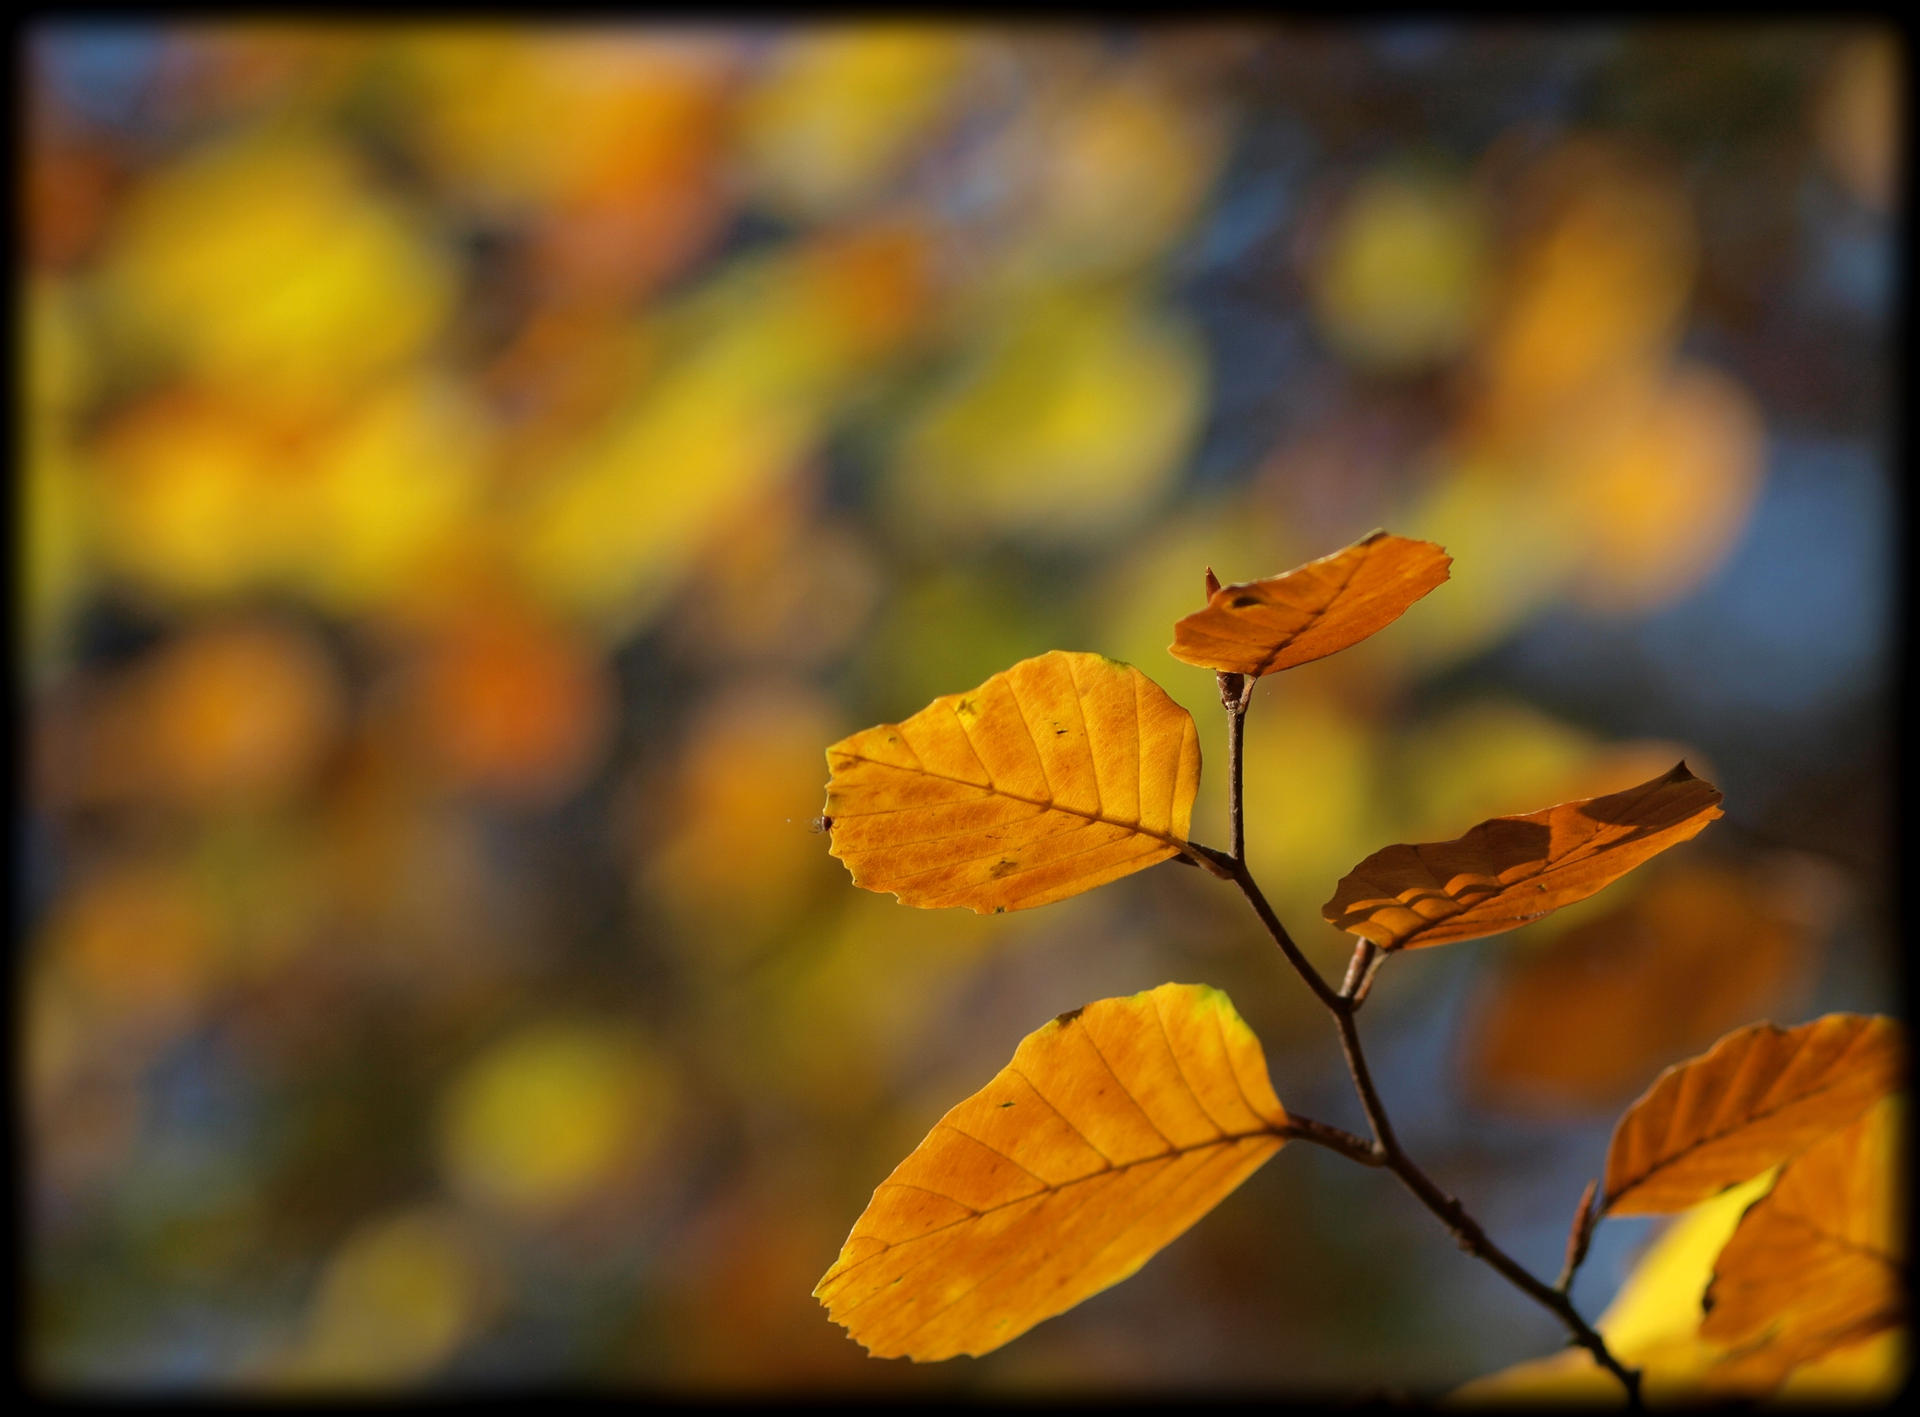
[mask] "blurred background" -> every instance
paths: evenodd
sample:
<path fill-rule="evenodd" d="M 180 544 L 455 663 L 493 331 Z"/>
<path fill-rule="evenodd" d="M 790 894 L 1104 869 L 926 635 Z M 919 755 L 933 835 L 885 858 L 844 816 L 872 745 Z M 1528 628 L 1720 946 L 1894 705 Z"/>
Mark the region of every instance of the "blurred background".
<path fill-rule="evenodd" d="M 1837 25 L 571 28 L 41 25 L 25 35 L 20 637 L 28 780 L 16 856 L 29 1373 L 49 1389 L 461 1390 L 537 1382 L 599 1387 L 1017 1392 L 1109 1385 L 1431 1393 L 1561 1344 L 1555 1322 L 1455 1247 L 1391 1181 L 1291 1147 L 1139 1275 L 987 1358 L 923 1367 L 867 1359 L 809 1296 L 879 1179 L 1056 1011 L 1175 979 L 1222 985 L 1264 1040 L 1279 1096 L 1306 1114 L 1359 1128 L 1332 1031 L 1232 890 L 1169 865 L 1049 908 L 995 919 L 909 909 L 854 888 L 817 833 L 828 743 L 1053 647 L 1136 662 L 1197 715 L 1207 761 L 1195 837 L 1224 838 L 1222 722 L 1211 678 L 1164 653 L 1209 564 L 1229 581 L 1276 573 L 1381 527 L 1445 545 L 1453 580 L 1361 647 L 1263 683 L 1248 725 L 1249 853 L 1291 931 L 1336 978 L 1353 942 L 1319 920 L 1335 880 L 1372 849 L 1635 783 L 1685 760 L 1727 793 L 1725 821 L 1589 902 L 1520 933 L 1392 960 L 1363 1021 L 1383 1090 L 1408 1147 L 1531 1267 L 1548 1275 L 1614 1115 L 1663 1068 L 1747 1020 L 1894 1008 L 1889 681 L 1898 559 L 1893 418 L 1905 58 L 1891 31 Z M 1651 1230 L 1604 1226 L 1575 1299 L 1602 1308 Z"/>

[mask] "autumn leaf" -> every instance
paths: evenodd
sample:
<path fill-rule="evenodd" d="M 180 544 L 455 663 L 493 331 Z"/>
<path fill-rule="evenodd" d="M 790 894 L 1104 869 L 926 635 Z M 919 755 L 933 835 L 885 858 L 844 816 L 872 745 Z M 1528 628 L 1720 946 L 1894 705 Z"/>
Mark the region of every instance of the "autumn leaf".
<path fill-rule="evenodd" d="M 1011 1062 L 985 1088 L 954 1107 L 881 1185 L 814 1294 L 872 1355 L 932 1360 L 986 1353 L 1130 1275 L 1218 1203 L 1284 1143 L 1288 1118 L 1272 1090 L 1260 1044 L 1224 994 L 1207 986 L 1170 983 L 1128 998 L 1103 999 L 1056 1019 L 1022 1040 Z"/>
<path fill-rule="evenodd" d="M 1896 1111 L 1891 1101 L 1885 1101 L 1849 1126 L 1822 1139 L 1787 1164 L 1771 1191 L 1747 1209 L 1717 1261 L 1703 1300 L 1702 1338 L 1735 1346 L 1710 1375 L 1718 1385 L 1746 1391 L 1771 1389 L 1794 1367 L 1897 1325 L 1903 1316 L 1904 1238 L 1899 1234 Z"/>
<path fill-rule="evenodd" d="M 826 809 L 832 853 L 847 865 L 856 884 L 920 907 L 967 906 L 982 914 L 1027 908 L 1066 898 L 1183 852 L 1201 764 L 1192 718 L 1139 670 L 1096 654 L 1053 651 L 1012 666 L 967 693 L 944 696 L 903 722 L 869 728 L 827 748 L 830 771 Z"/>
<path fill-rule="evenodd" d="M 1490 819 L 1453 841 L 1390 846 L 1366 858 L 1340 881 L 1321 913 L 1336 926 L 1388 949 L 1417 948 L 1476 938 L 1513 929 L 1591 895 L 1662 850 L 1689 839 L 1720 815 L 1721 792 L 1688 771 L 1683 761 L 1666 775 L 1616 793 L 1562 804 L 1525 815 Z"/>
<path fill-rule="evenodd" d="M 1300 665 L 1344 649 L 1390 624 L 1414 602 L 1447 579 L 1451 558 L 1437 545 L 1377 531 L 1344 549 L 1271 578 L 1223 586 L 1212 592 L 1206 607 L 1177 621 L 1170 653 L 1188 664 L 1257 677 Z"/>
<path fill-rule="evenodd" d="M 1689 1207 L 1794 1155 L 1830 1132 L 1846 1126 L 1899 1083 L 1904 1065 L 1902 1029 L 1893 1019 L 1837 1012 L 1788 1030 L 1763 1022 L 1733 1032 L 1702 1055 L 1667 1069 L 1617 1123 L 1609 1148 L 1602 1195 L 1602 1211 L 1615 1215 L 1664 1213 Z"/>

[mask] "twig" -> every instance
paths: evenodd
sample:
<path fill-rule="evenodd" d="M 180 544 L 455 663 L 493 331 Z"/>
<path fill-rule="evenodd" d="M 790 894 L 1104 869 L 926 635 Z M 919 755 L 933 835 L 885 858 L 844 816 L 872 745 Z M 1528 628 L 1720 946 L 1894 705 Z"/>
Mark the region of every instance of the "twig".
<path fill-rule="evenodd" d="M 1282 1135 L 1314 1142 L 1337 1152 L 1358 1164 L 1374 1167 L 1385 1166 L 1385 1160 L 1369 1141 L 1344 1130 L 1289 1112 L 1287 1124 L 1279 1130 Z"/>
<path fill-rule="evenodd" d="M 1237 862 L 1244 858 L 1244 830 L 1242 796 L 1242 766 L 1245 717 L 1257 679 L 1236 673 L 1220 672 L 1216 676 L 1218 691 L 1228 717 L 1228 747 L 1230 856 Z"/>
<path fill-rule="evenodd" d="M 1230 832 L 1231 850 L 1224 854 L 1205 847 L 1192 848 L 1196 861 L 1237 884 L 1292 966 L 1334 1018 L 1351 1078 L 1374 1138 L 1371 1145 L 1349 1132 L 1293 1116 L 1287 1133 L 1326 1146 L 1359 1163 L 1390 1170 L 1447 1228 L 1463 1251 L 1484 1262 L 1560 1319 L 1572 1338 L 1623 1384 L 1631 1408 L 1641 1408 L 1640 1371 L 1623 1366 L 1572 1305 L 1567 1291 L 1591 1233 L 1591 1185 L 1569 1239 L 1567 1262 L 1558 1284 L 1549 1287 L 1495 1244 L 1459 1201 L 1438 1187 L 1401 1147 L 1368 1067 L 1354 1018 L 1386 953 L 1364 939 L 1358 946 L 1339 991 L 1331 988 L 1298 948 L 1253 879 L 1245 862 L 1242 809 L 1242 747 L 1245 717 L 1254 680 L 1224 673 L 1218 675 L 1223 705 L 1227 711 Z"/>
<path fill-rule="evenodd" d="M 1372 941 L 1363 938 L 1358 943 L 1339 991 L 1341 997 L 1351 999 L 1356 1007 L 1364 998 L 1382 956 L 1378 948 Z"/>
<path fill-rule="evenodd" d="M 1275 914 L 1248 870 L 1244 860 L 1234 860 L 1231 878 L 1240 888 L 1269 932 L 1298 973 L 1323 1004 L 1337 1014 L 1344 1015 L 1348 1005 L 1327 983 L 1299 949 Z"/>
<path fill-rule="evenodd" d="M 1557 1291 L 1565 1294 L 1569 1292 L 1574 1276 L 1587 1254 L 1593 1231 L 1599 1218 L 1599 1212 L 1594 1204 L 1598 1186 L 1597 1178 L 1587 1184 L 1570 1225 L 1563 1268 L 1554 1286 Z"/>

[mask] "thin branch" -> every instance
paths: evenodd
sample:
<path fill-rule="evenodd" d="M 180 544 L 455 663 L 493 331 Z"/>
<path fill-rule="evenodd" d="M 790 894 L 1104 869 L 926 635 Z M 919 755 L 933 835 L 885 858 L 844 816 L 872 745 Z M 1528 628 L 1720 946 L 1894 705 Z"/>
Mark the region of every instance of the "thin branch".
<path fill-rule="evenodd" d="M 1228 764 L 1230 841 L 1229 854 L 1236 862 L 1244 859 L 1243 780 L 1242 766 L 1245 718 L 1256 681 L 1255 677 L 1222 671 L 1216 674 L 1218 691 L 1228 719 Z"/>
<path fill-rule="evenodd" d="M 1449 1229 L 1463 1250 L 1487 1263 L 1525 1293 L 1558 1316 L 1576 1341 L 1624 1385 L 1630 1407 L 1641 1407 L 1640 1371 L 1624 1367 L 1610 1352 L 1603 1337 L 1582 1319 L 1566 1293 L 1544 1283 L 1504 1252 L 1486 1234 L 1458 1200 L 1441 1191 L 1405 1153 L 1393 1147 L 1384 1163 Z"/>
<path fill-rule="evenodd" d="M 1392 952 L 1385 949 L 1378 949 L 1371 955 L 1352 995 L 1352 1002 L 1355 1009 L 1364 1003 L 1383 964 Z"/>
<path fill-rule="evenodd" d="M 1360 1041 L 1351 1003 L 1343 998 L 1333 1012 L 1348 1069 L 1374 1137 L 1386 1156 L 1403 1155 L 1372 1078 Z"/>
<path fill-rule="evenodd" d="M 1289 1112 L 1287 1125 L 1279 1129 L 1283 1136 L 1310 1141 L 1335 1151 L 1361 1165 L 1380 1167 L 1386 1164 L 1383 1155 L 1367 1140 L 1339 1128 Z"/>
<path fill-rule="evenodd" d="M 1232 862 L 1231 876 L 1296 971 L 1324 1005 L 1338 1014 L 1344 1015 L 1347 1005 L 1305 957 L 1279 920 L 1247 869 L 1244 859 Z"/>
<path fill-rule="evenodd" d="M 1332 989 L 1297 947 L 1248 871 L 1243 852 L 1241 744 L 1253 680 L 1222 674 L 1218 678 L 1229 721 L 1229 796 L 1231 851 L 1224 855 L 1202 847 L 1195 859 L 1235 881 L 1292 966 L 1334 1018 L 1351 1078 L 1374 1137 L 1371 1146 L 1352 1134 L 1307 1119 L 1291 1118 L 1288 1134 L 1317 1142 L 1361 1164 L 1387 1168 L 1445 1225 L 1463 1251 L 1482 1261 L 1559 1318 L 1572 1337 L 1624 1385 L 1630 1407 L 1641 1408 L 1640 1373 L 1616 1360 L 1601 1335 L 1583 1320 L 1566 1293 L 1592 1222 L 1578 1218 L 1560 1283 L 1549 1287 L 1495 1244 L 1459 1201 L 1438 1187 L 1401 1147 L 1369 1070 L 1354 1017 L 1385 954 L 1365 940 L 1356 950 L 1340 990 Z M 1583 1199 L 1582 1216 L 1589 1214 L 1590 1199 Z"/>
<path fill-rule="evenodd" d="M 1554 1287 L 1559 1293 L 1568 1294 L 1577 1270 L 1586 1257 L 1593 1232 L 1601 1215 L 1595 1204 L 1598 1184 L 1597 1178 L 1587 1184 L 1570 1226 L 1563 1267 Z"/>
<path fill-rule="evenodd" d="M 1233 880 L 1235 876 L 1232 858 L 1226 853 L 1197 842 L 1187 841 L 1182 855 L 1171 859 L 1202 868 L 1222 880 Z"/>
<path fill-rule="evenodd" d="M 1370 940 L 1362 938 L 1357 945 L 1339 991 L 1341 997 L 1353 1000 L 1358 1003 L 1363 986 L 1370 981 L 1373 970 L 1377 967 L 1378 947 Z"/>

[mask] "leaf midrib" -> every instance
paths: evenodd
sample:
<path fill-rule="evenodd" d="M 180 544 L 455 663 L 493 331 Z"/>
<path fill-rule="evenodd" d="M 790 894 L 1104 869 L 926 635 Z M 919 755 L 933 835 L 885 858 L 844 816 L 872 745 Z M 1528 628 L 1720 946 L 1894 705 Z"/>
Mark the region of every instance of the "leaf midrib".
<path fill-rule="evenodd" d="M 840 1271 L 828 1275 L 820 1282 L 841 1278 L 900 1247 L 969 1223 L 1006 1208 L 1057 1193 L 1103 1176 L 1121 1174 L 1149 1163 L 1174 1159 L 1208 1149 L 1262 1137 L 1272 1137 L 1284 1143 L 1290 1133 L 1282 1127 L 1270 1126 L 1252 1131 L 1224 1134 L 1211 1140 L 1182 1147 L 1174 1147 L 1126 1162 L 1110 1163 L 1102 1168 L 1060 1183 L 1043 1184 L 1041 1189 L 983 1208 L 970 1207 L 957 1198 L 914 1183 L 883 1181 L 880 1186 L 903 1186 L 937 1196 L 969 1209 L 968 1215 L 887 1245 Z"/>
<path fill-rule="evenodd" d="M 866 763 L 885 769 L 933 778 L 975 788 L 986 795 L 995 796 L 1078 817 L 1091 822 L 1118 826 L 1183 849 L 1191 845 L 1188 840 L 1146 827 L 1140 823 L 1070 807 L 1051 799 L 1042 799 L 1007 790 L 991 783 L 985 785 L 963 778 L 921 767 L 907 767 L 851 752 L 842 752 L 844 760 Z M 848 819 L 885 814 L 891 812 L 927 810 L 921 806 L 882 809 L 878 812 L 859 812 L 848 814 Z"/>

